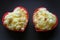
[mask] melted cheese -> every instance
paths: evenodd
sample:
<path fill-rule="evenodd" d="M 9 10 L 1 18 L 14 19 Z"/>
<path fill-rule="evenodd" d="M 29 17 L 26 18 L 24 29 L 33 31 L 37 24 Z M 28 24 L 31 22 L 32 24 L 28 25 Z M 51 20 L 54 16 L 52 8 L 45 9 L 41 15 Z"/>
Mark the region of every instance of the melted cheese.
<path fill-rule="evenodd" d="M 53 25 L 56 23 L 56 16 L 54 15 L 45 8 L 39 8 L 37 12 L 34 13 L 33 17 L 33 21 L 35 24 L 35 26 L 41 30 L 51 30 Z"/>
<path fill-rule="evenodd" d="M 6 24 L 7 25 L 9 29 L 14 30 L 21 30 L 19 29 L 24 30 L 24 26 L 25 27 L 28 20 L 27 21 L 27 17 L 26 13 L 27 13 L 22 7 L 22 9 L 20 7 L 16 8 L 13 12 L 11 12 L 7 15 L 5 16 L 4 20 L 4 24 Z"/>

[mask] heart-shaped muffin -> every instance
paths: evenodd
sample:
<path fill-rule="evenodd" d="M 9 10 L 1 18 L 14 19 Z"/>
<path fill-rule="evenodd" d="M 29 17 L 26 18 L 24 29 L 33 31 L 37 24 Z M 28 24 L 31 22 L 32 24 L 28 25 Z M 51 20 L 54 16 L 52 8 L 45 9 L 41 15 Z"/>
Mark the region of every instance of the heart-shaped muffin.
<path fill-rule="evenodd" d="M 35 27 L 36 31 L 40 32 L 44 32 L 52 30 L 56 27 L 58 23 L 58 19 L 57 16 L 47 10 L 47 8 L 43 7 L 39 7 L 41 8 L 38 8 L 34 11 L 33 16 L 33 23 Z"/>
<path fill-rule="evenodd" d="M 6 28 L 10 30 L 15 31 L 23 32 L 25 29 L 27 25 L 28 21 L 28 11 L 26 10 L 27 9 L 21 6 L 16 7 L 13 11 L 14 12 L 7 12 L 3 15 L 2 20 L 3 24 Z"/>

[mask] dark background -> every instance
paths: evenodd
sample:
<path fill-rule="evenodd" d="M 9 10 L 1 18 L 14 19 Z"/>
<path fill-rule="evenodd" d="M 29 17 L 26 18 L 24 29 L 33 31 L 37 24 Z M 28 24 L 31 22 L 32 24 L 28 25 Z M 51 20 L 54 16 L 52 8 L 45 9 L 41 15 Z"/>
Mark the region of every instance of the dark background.
<path fill-rule="evenodd" d="M 32 16 L 35 9 L 41 6 L 43 6 L 47 8 L 48 8 L 49 11 L 52 12 L 57 15 L 59 21 L 60 19 L 60 1 L 58 0 L 0 0 L 0 40 L 60 40 L 60 24 L 59 26 L 60 22 L 60 20 L 57 27 L 55 27 L 57 28 L 53 30 L 48 32 L 36 32 L 34 28 L 34 26 L 32 22 Z M 13 11 L 15 7 L 17 7 L 18 6 L 22 6 L 26 8 L 28 10 L 29 14 L 29 21 L 26 29 L 25 32 L 21 33 L 23 32 L 13 32 L 9 30 L 8 30 L 2 25 L 2 21 L 1 20 L 4 13 L 8 11 Z"/>

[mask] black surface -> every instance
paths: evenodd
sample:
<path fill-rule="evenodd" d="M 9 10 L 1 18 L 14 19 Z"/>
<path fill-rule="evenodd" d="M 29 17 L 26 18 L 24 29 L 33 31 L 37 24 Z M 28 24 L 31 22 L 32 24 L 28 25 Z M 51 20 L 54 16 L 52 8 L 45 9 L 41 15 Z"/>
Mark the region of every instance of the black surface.
<path fill-rule="evenodd" d="M 43 33 L 41 32 L 36 32 L 33 25 L 32 20 L 32 15 L 35 9 L 41 6 L 43 6 L 47 8 L 48 8 L 49 11 L 52 12 L 57 15 L 59 21 L 60 19 L 60 1 L 58 0 L 0 0 L 0 40 L 60 40 L 60 24 L 59 26 L 60 22 L 60 20 L 58 24 L 58 25 L 55 30 L 48 32 Z M 18 6 L 23 6 L 24 7 L 28 10 L 29 14 L 29 22 L 25 31 L 26 32 L 20 33 L 22 32 L 18 33 L 20 32 L 13 32 L 8 30 L 3 26 L 1 21 L 2 17 L 3 14 L 8 11 L 13 11 L 14 8 Z"/>

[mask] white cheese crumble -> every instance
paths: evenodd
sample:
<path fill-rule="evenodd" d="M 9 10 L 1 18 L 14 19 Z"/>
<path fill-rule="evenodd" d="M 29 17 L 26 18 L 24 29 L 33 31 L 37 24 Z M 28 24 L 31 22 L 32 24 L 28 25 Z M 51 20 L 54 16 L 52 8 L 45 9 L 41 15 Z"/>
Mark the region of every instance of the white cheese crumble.
<path fill-rule="evenodd" d="M 26 12 L 27 14 L 26 9 L 25 11 L 22 7 L 22 9 L 19 7 L 17 7 L 13 12 L 9 12 L 9 14 L 5 16 L 4 20 L 4 24 L 7 25 L 8 28 L 12 30 L 24 30 L 25 27 L 27 23 L 28 22 Z"/>
<path fill-rule="evenodd" d="M 56 23 L 56 16 L 54 15 L 45 8 L 39 8 L 38 11 L 35 12 L 33 16 L 33 22 L 35 23 L 35 27 L 39 28 L 41 30 L 51 30 L 53 25 Z"/>

